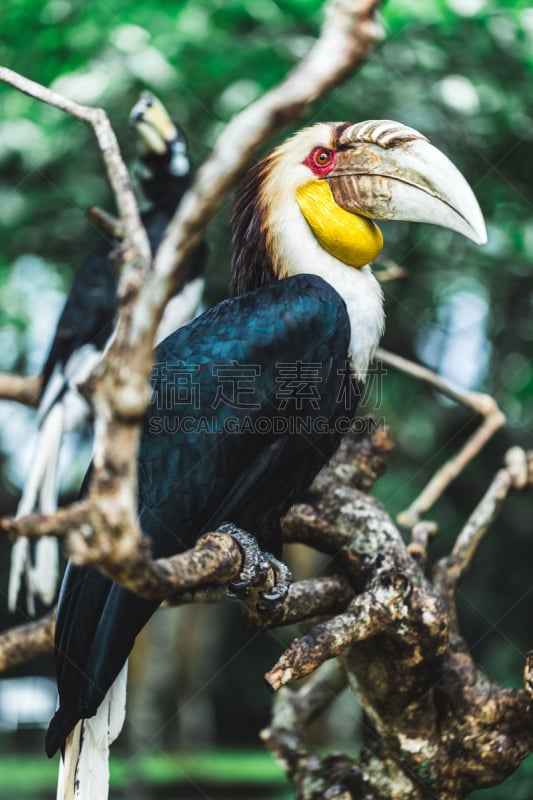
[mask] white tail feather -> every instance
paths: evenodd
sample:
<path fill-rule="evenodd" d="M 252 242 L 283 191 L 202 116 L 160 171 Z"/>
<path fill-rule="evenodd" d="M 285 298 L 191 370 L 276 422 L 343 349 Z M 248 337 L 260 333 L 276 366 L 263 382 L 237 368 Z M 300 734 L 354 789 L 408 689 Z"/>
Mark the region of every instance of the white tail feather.
<path fill-rule="evenodd" d="M 43 423 L 42 430 L 45 441 L 42 446 L 46 450 L 47 456 L 40 490 L 39 509 L 43 514 L 53 513 L 57 508 L 58 502 L 58 490 L 57 471 L 59 454 L 64 425 L 65 410 L 63 402 L 58 402 L 51 410 Z"/>
<path fill-rule="evenodd" d="M 79 722 L 67 739 L 64 757 L 60 765 L 57 796 L 57 800 L 107 800 L 109 789 L 109 747 L 119 734 L 124 724 L 127 674 L 127 661 L 99 707 L 95 716 Z"/>
<path fill-rule="evenodd" d="M 66 739 L 64 755 L 60 760 L 58 782 L 56 800 L 74 800 L 74 794 L 76 782 L 76 770 L 79 757 L 81 740 L 84 721 L 80 720 Z"/>
<path fill-rule="evenodd" d="M 17 510 L 17 518 L 24 516 L 36 510 L 37 506 L 37 498 L 43 482 L 47 464 L 51 455 L 50 451 L 54 444 L 56 439 L 54 432 L 54 425 L 57 417 L 51 416 L 45 419 L 42 427 L 39 433 L 35 453 Z"/>
<path fill-rule="evenodd" d="M 64 416 L 62 404 L 57 403 L 43 421 L 38 439 L 36 451 L 17 511 L 17 519 L 38 509 L 42 513 L 52 513 L 57 507 L 57 466 Z M 35 612 L 35 597 L 39 597 L 49 605 L 54 599 L 58 576 L 58 548 L 56 540 L 52 538 L 46 538 L 37 543 L 34 565 L 32 561 L 30 545 L 27 539 L 19 539 L 12 548 L 8 593 L 8 605 L 11 612 L 15 610 L 23 576 L 26 575 L 27 603 L 28 611 L 32 616 Z"/>
<path fill-rule="evenodd" d="M 30 563 L 30 541 L 25 537 L 18 539 L 13 545 L 11 552 L 11 559 L 8 588 L 8 607 L 11 612 L 15 611 L 18 595 L 20 591 L 22 580 L 22 576 L 25 574 Z M 35 614 L 33 603 L 29 602 L 27 608 L 29 615 Z M 27 574 L 27 579 L 29 578 L 29 574 Z"/>
<path fill-rule="evenodd" d="M 53 603 L 56 591 L 59 575 L 59 560 L 58 543 L 56 539 L 52 537 L 43 537 L 37 542 L 35 552 L 35 564 L 30 573 L 30 590 L 34 595 L 38 595 L 45 604 L 49 605 Z"/>

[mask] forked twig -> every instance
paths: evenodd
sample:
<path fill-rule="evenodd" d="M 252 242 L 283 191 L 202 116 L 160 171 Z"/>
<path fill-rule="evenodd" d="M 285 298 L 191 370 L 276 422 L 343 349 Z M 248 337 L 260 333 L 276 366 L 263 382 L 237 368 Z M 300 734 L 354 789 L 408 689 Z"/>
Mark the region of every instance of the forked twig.
<path fill-rule="evenodd" d="M 429 384 L 438 391 L 460 404 L 472 409 L 484 418 L 480 426 L 455 456 L 445 463 L 435 474 L 419 495 L 406 510 L 400 513 L 397 519 L 400 524 L 412 529 L 437 500 L 448 486 L 463 470 L 470 461 L 475 457 L 494 434 L 505 422 L 505 417 L 493 398 L 489 395 L 464 390 L 443 379 L 429 369 L 378 347 L 376 358 L 397 369 Z"/>
<path fill-rule="evenodd" d="M 119 220 L 108 212 L 96 206 L 91 206 L 87 211 L 87 215 L 88 219 L 95 223 L 97 227 L 105 233 L 109 234 L 113 237 L 118 239 L 122 238 L 123 232 L 123 225 Z"/>
<path fill-rule="evenodd" d="M 520 491 L 533 483 L 533 452 L 527 453 L 520 447 L 514 447 L 507 452 L 504 466 L 496 474 L 487 490 L 458 535 L 450 555 L 439 561 L 435 569 L 434 581 L 444 596 L 450 598 L 458 583 L 469 567 L 476 551 L 485 534 L 501 509 L 510 491 Z"/>

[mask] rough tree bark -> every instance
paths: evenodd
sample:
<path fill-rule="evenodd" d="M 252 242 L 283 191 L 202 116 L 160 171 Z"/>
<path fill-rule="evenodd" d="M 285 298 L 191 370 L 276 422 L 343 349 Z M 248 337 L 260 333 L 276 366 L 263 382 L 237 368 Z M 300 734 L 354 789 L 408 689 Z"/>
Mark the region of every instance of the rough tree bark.
<path fill-rule="evenodd" d="M 412 556 L 384 507 L 367 493 L 384 470 L 393 445 L 386 429 L 362 437 L 346 436 L 336 457 L 318 476 L 303 503 L 293 508 L 283 522 L 284 541 L 303 543 L 335 557 L 335 574 L 292 584 L 286 604 L 277 615 L 264 619 L 251 596 L 244 621 L 249 629 L 304 623 L 305 634 L 291 645 L 265 677 L 276 694 L 271 725 L 261 736 L 287 772 L 299 800 L 339 799 L 346 800 L 459 800 L 475 789 L 495 785 L 509 775 L 533 749 L 533 657 L 527 657 L 523 689 L 505 689 L 490 681 L 475 665 L 458 627 L 453 592 L 474 556 L 476 548 L 511 491 L 523 491 L 533 485 L 533 456 L 515 447 L 460 533 L 450 555 L 438 562 L 431 577 L 424 575 L 420 543 Z M 338 753 L 320 758 L 305 742 L 307 724 L 324 710 L 347 684 L 352 688 L 364 711 L 363 746 L 357 760 Z M 51 649 L 54 616 L 50 613 L 41 621 L 0 636 L 1 670 Z M 176 604 L 216 598 L 216 590 L 201 587 L 203 581 L 215 579 L 213 562 L 223 569 L 232 561 L 236 573 L 240 567 L 240 553 L 211 549 L 212 562 L 205 570 L 203 561 L 185 553 L 183 591 L 172 598 Z M 292 692 L 286 684 L 311 674 L 304 687 Z M 195 581 L 201 586 L 197 593 L 188 589 Z"/>
<path fill-rule="evenodd" d="M 266 743 L 278 757 L 293 781 L 298 799 L 340 798 L 357 800 L 461 800 L 473 790 L 501 783 L 533 749 L 533 704 L 531 658 L 525 665 L 525 689 L 503 689 L 477 670 L 457 622 L 454 592 L 480 541 L 510 491 L 520 491 L 533 484 L 533 455 L 516 448 L 509 452 L 505 463 L 458 537 L 450 555 L 437 564 L 430 579 L 420 567 L 420 544 L 413 558 L 392 521 L 380 503 L 360 490 L 371 481 L 372 471 L 356 457 L 358 446 L 347 440 L 339 457 L 321 473 L 304 506 L 294 508 L 284 522 L 285 540 L 303 542 L 335 556 L 354 595 L 336 615 L 316 624 L 300 639 L 294 641 L 265 679 L 278 692 L 271 727 L 262 733 Z M 337 754 L 320 759 L 305 743 L 305 725 L 330 703 L 348 681 L 364 711 L 363 749 L 358 760 Z M 281 687 L 321 667 L 303 688 L 293 693 Z M 310 602 L 300 620 L 323 613 Z M 307 588 L 310 597 L 320 595 L 320 579 Z M 338 667 L 328 660 L 338 656 Z M 373 443 L 380 453 L 375 433 Z"/>

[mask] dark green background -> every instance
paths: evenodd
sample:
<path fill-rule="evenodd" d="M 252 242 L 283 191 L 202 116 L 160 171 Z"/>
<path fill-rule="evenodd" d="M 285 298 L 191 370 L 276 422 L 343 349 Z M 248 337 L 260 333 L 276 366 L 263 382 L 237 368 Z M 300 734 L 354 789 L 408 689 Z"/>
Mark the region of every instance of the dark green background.
<path fill-rule="evenodd" d="M 526 1 L 497 3 L 486 0 L 389 0 L 381 11 L 385 34 L 362 71 L 315 104 L 304 121 L 393 118 L 420 129 L 457 164 L 473 186 L 488 223 L 489 244 L 481 249 L 446 230 L 406 224 L 384 226 L 386 255 L 408 268 L 409 277 L 385 286 L 387 321 L 384 347 L 422 361 L 466 387 L 491 393 L 507 415 L 508 423 L 439 502 L 433 514 L 441 529 L 430 555 L 433 561 L 446 551 L 513 443 L 531 448 L 533 404 L 532 340 L 533 174 L 533 12 Z M 0 12 L 0 62 L 79 101 L 103 106 L 108 111 L 129 164 L 135 160 L 133 137 L 127 126 L 128 113 L 142 87 L 155 91 L 188 132 L 195 162 L 203 160 L 218 133 L 235 112 L 275 84 L 310 46 L 322 16 L 318 0 L 216 2 L 90 2 L 19 0 L 2 5 Z M 93 204 L 114 208 L 91 131 L 68 117 L 2 85 L 0 101 L 0 368 L 35 373 L 54 328 L 61 299 L 83 254 L 89 251 L 97 235 L 83 214 Z M 531 496 L 513 496 L 482 544 L 458 596 L 462 625 L 479 665 L 493 678 L 507 686 L 519 686 L 526 651 L 532 647 L 533 543 L 530 520 Z M 388 423 L 398 444 L 388 472 L 375 489 L 393 515 L 409 504 L 432 474 L 470 435 L 478 422 L 470 412 L 446 402 L 421 384 L 389 370 L 365 409 Z M 239 744 L 266 719 L 267 697 L 253 689 L 262 672 L 280 651 L 278 642 L 263 645 L 260 666 L 251 657 L 244 667 L 251 681 L 241 723 L 219 725 L 226 741 Z M 228 199 L 210 230 L 209 303 L 225 297 L 228 280 Z M 3 460 L 10 458 L 9 450 L 28 439 L 32 415 L 3 410 L 2 420 L 12 431 L 0 439 Z M 15 510 L 23 464 L 8 460 L 0 492 L 0 509 L 3 514 Z M 522 770 L 503 788 L 484 793 L 486 797 L 531 797 L 526 771 Z M 220 681 L 219 717 L 227 716 L 223 698 L 236 679 Z M 83 467 L 79 463 L 65 484 L 73 493 Z M 5 555 L 0 584 L 6 586 Z"/>

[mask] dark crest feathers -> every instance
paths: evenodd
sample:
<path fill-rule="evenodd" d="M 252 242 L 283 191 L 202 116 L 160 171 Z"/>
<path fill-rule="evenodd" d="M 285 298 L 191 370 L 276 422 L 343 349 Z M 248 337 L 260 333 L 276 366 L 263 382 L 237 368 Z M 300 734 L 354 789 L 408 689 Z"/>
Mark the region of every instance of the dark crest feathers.
<path fill-rule="evenodd" d="M 268 250 L 266 236 L 266 210 L 261 200 L 260 191 L 266 173 L 271 167 L 269 156 L 254 166 L 248 173 L 236 197 L 233 208 L 232 219 L 232 293 L 237 296 L 265 285 L 276 278 L 271 256 Z"/>

